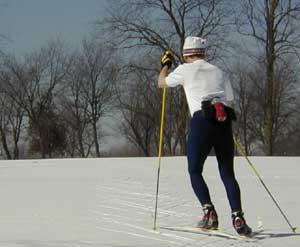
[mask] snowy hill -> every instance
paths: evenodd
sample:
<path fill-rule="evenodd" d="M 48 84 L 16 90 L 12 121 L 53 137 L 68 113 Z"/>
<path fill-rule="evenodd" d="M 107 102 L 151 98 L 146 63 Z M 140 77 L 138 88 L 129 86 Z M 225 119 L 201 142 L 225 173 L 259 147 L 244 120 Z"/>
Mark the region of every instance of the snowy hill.
<path fill-rule="evenodd" d="M 134 247 L 215 246 L 249 246 L 296 247 L 300 246 L 300 234 L 293 234 L 253 172 L 243 158 L 236 158 L 236 174 L 241 187 L 244 211 L 249 225 L 255 229 L 262 224 L 264 231 L 258 236 L 259 240 L 252 243 L 209 236 L 169 231 L 160 229 L 158 233 L 152 230 L 153 226 L 157 169 L 157 158 L 140 158 L 114 159 L 107 158 L 103 159 L 30 160 L 24 161 L 0 161 L 0 247 Z M 158 212 L 158 226 L 172 226 L 195 225 L 202 214 L 200 206 L 192 192 L 186 167 L 187 163 L 184 157 L 164 158 L 161 165 L 161 170 Z M 277 157 L 273 158 L 255 157 L 251 159 L 275 198 L 294 226 L 300 226 L 300 201 L 299 197 L 300 179 L 300 158 Z M 219 217 L 221 228 L 234 234 L 231 224 L 230 211 L 223 186 L 220 179 L 214 157 L 209 157 L 205 165 L 204 171 Z"/>

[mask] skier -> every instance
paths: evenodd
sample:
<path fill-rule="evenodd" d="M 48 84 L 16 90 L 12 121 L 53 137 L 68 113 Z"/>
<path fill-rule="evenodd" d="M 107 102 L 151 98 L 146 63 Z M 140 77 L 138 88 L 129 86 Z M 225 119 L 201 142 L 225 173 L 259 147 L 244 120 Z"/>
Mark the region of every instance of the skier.
<path fill-rule="evenodd" d="M 209 191 L 206 183 L 202 175 L 203 167 L 205 161 L 212 147 L 214 147 L 218 164 L 220 175 L 224 184 L 229 202 L 232 212 L 232 225 L 239 235 L 250 235 L 252 230 L 246 223 L 241 203 L 240 189 L 234 173 L 234 146 L 231 121 L 235 119 L 235 114 L 231 104 L 233 100 L 233 94 L 231 85 L 229 80 L 225 79 L 223 72 L 217 67 L 205 61 L 206 56 L 207 40 L 202 38 L 189 36 L 185 40 L 183 48 L 183 52 L 184 64 L 180 65 L 172 72 L 168 75 L 168 71 L 172 64 L 173 57 L 170 51 L 166 51 L 163 55 L 161 59 L 162 68 L 158 80 L 158 86 L 162 88 L 167 87 L 174 87 L 180 85 L 184 88 L 191 116 L 192 116 L 188 138 L 187 153 L 189 175 L 193 189 L 202 206 L 204 214 L 202 218 L 198 223 L 198 227 L 204 230 L 214 229 L 218 229 L 218 216 L 215 208 L 211 200 Z"/>

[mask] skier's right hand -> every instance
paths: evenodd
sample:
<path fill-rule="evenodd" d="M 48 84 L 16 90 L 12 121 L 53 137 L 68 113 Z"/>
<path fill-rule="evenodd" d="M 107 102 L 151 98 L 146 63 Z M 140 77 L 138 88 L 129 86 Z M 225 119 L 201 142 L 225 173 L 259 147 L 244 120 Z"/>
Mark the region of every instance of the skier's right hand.
<path fill-rule="evenodd" d="M 172 65 L 173 56 L 171 52 L 172 51 L 166 50 L 163 55 L 161 59 L 161 63 L 162 67 L 167 66 L 168 66 L 169 69 Z"/>

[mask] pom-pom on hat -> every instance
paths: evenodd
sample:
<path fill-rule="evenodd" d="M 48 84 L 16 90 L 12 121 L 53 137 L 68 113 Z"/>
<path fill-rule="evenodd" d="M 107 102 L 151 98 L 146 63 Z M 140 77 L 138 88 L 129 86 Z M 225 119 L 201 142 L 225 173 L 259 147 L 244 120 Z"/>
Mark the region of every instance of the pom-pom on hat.
<path fill-rule="evenodd" d="M 183 48 L 183 56 L 200 55 L 205 55 L 207 44 L 207 40 L 199 37 L 189 36 L 190 37 L 186 37 Z"/>

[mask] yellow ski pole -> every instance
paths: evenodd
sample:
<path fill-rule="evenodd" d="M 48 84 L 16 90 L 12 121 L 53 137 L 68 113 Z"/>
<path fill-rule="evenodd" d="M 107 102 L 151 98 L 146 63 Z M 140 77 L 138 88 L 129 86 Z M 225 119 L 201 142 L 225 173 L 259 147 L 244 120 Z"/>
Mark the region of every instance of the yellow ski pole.
<path fill-rule="evenodd" d="M 234 142 L 237 147 L 237 148 L 241 155 L 242 154 L 247 161 L 250 166 L 254 172 L 265 189 L 279 210 L 281 214 L 293 232 L 294 234 L 296 231 L 296 227 L 293 227 L 287 217 L 282 210 L 272 194 L 271 193 L 262 179 L 259 173 L 253 164 L 249 159 L 241 145 L 238 141 L 236 136 L 234 136 Z"/>
<path fill-rule="evenodd" d="M 165 113 L 166 95 L 166 88 L 163 88 L 162 102 L 161 115 L 160 129 L 159 140 L 158 159 L 158 169 L 157 178 L 156 197 L 155 209 L 154 220 L 154 225 L 153 229 L 156 230 L 157 220 L 158 199 L 159 185 L 160 172 L 161 162 L 162 153 L 163 145 L 163 138 L 164 120 Z"/>

